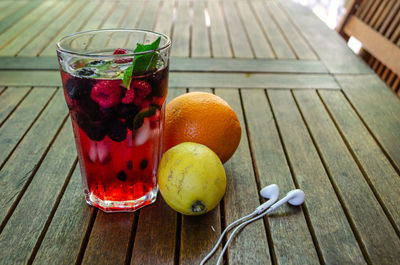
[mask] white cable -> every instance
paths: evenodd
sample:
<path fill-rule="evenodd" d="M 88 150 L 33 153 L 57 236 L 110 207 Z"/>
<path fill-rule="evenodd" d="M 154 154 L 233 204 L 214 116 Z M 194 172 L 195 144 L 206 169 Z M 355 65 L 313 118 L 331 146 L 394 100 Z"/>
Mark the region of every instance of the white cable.
<path fill-rule="evenodd" d="M 241 222 L 249 218 L 253 217 L 257 215 L 257 211 L 254 211 L 254 212 L 237 220 L 232 223 L 227 227 L 225 229 L 219 238 L 214 247 L 200 263 L 200 265 L 204 265 L 210 257 L 214 254 L 221 242 L 224 236 L 228 231 Z"/>
<path fill-rule="evenodd" d="M 269 208 L 271 209 L 269 209 L 263 213 L 248 220 L 244 222 L 234 229 L 230 236 L 225 244 L 224 248 L 223 248 L 217 261 L 216 265 L 219 265 L 221 262 L 223 258 L 223 256 L 227 249 L 235 234 L 239 231 L 245 226 L 250 223 L 255 221 L 263 217 L 268 214 L 274 210 L 274 209 Z"/>

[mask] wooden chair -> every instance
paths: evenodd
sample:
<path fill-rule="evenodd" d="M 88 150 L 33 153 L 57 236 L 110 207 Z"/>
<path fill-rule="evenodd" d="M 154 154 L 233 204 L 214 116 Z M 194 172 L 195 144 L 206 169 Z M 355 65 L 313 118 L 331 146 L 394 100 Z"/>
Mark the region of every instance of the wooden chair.
<path fill-rule="evenodd" d="M 362 51 L 360 55 L 368 64 L 386 83 L 390 87 L 400 96 L 400 0 L 351 0 L 349 7 L 337 30 L 347 41 L 351 35 L 362 43 Z"/>

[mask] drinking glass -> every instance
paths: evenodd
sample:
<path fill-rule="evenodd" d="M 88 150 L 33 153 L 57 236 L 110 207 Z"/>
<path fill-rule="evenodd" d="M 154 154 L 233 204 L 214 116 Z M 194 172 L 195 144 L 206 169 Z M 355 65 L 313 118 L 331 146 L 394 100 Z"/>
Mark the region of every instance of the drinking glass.
<path fill-rule="evenodd" d="M 82 178 L 83 187 L 87 203 L 107 212 L 134 211 L 155 201 L 158 189 L 156 173 L 161 156 L 165 103 L 168 83 L 170 39 L 166 35 L 150 31 L 130 29 L 110 29 L 108 30 L 96 30 L 76 33 L 62 38 L 57 44 L 57 51 L 65 98 L 71 118 Z M 159 45 L 156 49 L 153 44 L 159 41 Z"/>

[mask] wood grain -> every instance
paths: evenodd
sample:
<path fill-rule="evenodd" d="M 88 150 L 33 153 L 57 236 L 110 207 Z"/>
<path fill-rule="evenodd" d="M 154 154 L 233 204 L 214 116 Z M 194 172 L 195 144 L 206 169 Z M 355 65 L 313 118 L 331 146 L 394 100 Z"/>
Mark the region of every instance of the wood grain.
<path fill-rule="evenodd" d="M 87 228 L 91 217 L 94 213 L 95 208 L 88 206 L 85 202 L 79 165 L 77 165 L 74 170 L 68 185 L 58 206 L 53 218 L 40 246 L 33 262 L 33 264 L 74 264 L 78 256 L 85 234 Z M 72 137 L 70 137 L 70 142 L 65 145 L 74 145 Z M 68 119 L 67 123 L 71 123 Z M 74 150 L 70 152 L 73 154 Z"/>
<path fill-rule="evenodd" d="M 55 91 L 55 89 L 41 88 L 35 88 L 25 99 L 18 107 L 14 112 L 12 116 L 4 123 L 0 129 L 0 165 L 2 165 L 11 152 L 15 147 L 15 146 L 30 127 L 40 113 L 47 102 L 48 102 Z"/>
<path fill-rule="evenodd" d="M 211 56 L 210 43 L 208 31 L 206 25 L 204 9 L 205 9 L 205 0 L 197 0 L 193 2 L 193 19 L 192 32 L 191 45 L 192 49 L 191 53 L 192 57 L 204 57 L 208 58 Z"/>
<path fill-rule="evenodd" d="M 39 237 L 46 228 L 46 223 L 53 209 L 57 203 L 57 198 L 62 190 L 67 177 L 73 164 L 76 159 L 75 146 L 71 144 L 73 140 L 72 127 L 69 122 L 63 127 L 54 144 L 38 170 L 10 219 L 0 235 L 0 259 L 2 263 L 27 263 L 31 255 L 36 244 L 40 242 Z M 49 123 L 47 127 L 53 126 Z M 22 171 L 19 175 L 24 173 Z"/>
<path fill-rule="evenodd" d="M 271 184 L 276 183 L 279 187 L 281 197 L 290 190 L 295 189 L 295 185 L 285 156 L 284 151 L 271 110 L 264 91 L 265 90 L 241 90 L 250 143 L 259 183 L 261 188 Z M 299 207 L 294 207 L 284 206 L 266 218 L 269 226 L 269 232 L 271 236 L 273 244 L 273 250 L 277 264 L 319 264 L 319 259 L 314 244 L 303 213 Z M 260 195 L 260 201 L 265 201 Z"/>
<path fill-rule="evenodd" d="M 334 31 L 328 28 L 316 16 L 312 15 L 310 10 L 300 5 L 287 0 L 281 0 L 279 3 L 289 15 L 291 19 L 297 26 L 304 37 L 318 56 L 325 64 L 331 73 L 339 74 L 342 73 L 354 74 L 367 73 L 372 73 L 368 66 L 349 49 L 342 38 Z"/>
<path fill-rule="evenodd" d="M 316 149 L 299 112 L 290 91 L 275 91 L 269 90 L 268 95 L 271 102 L 272 109 L 282 138 L 284 147 L 286 151 L 288 160 L 298 186 L 305 192 L 306 196 L 305 204 L 310 220 L 311 225 L 316 237 L 316 242 L 321 251 L 321 257 L 324 263 L 335 264 L 365 264 L 366 262 L 356 240 L 345 213 L 337 196 Z"/>
<path fill-rule="evenodd" d="M 234 4 L 225 2 L 221 2 L 222 7 L 224 14 L 229 34 L 234 56 L 236 58 L 254 58 L 254 55 L 243 25 L 240 19 L 239 14 Z"/>
<path fill-rule="evenodd" d="M 126 264 L 126 255 L 128 250 L 129 242 L 135 217 L 135 213 L 118 213 L 108 214 L 101 211 L 98 211 L 94 225 L 92 229 L 87 247 L 86 247 L 83 259 L 81 264 L 110 264 L 110 262 L 115 265 L 122 264 Z"/>
<path fill-rule="evenodd" d="M 17 106 L 30 90 L 30 87 L 10 87 L 6 89 L 3 91 L 2 89 L 0 100 L 0 125 L 2 125 L 9 115 L 15 110 Z"/>
<path fill-rule="evenodd" d="M 57 132 L 60 125 L 66 116 L 67 110 L 63 93 L 60 89 L 49 104 L 15 150 L 12 154 L 9 159 L 0 172 L 0 192 L 2 195 L 0 198 L 0 221 L 3 226 L 8 212 L 14 203 L 18 198 L 20 191 L 24 189 L 25 184 L 30 180 L 32 173 L 36 170 L 40 160 Z"/>
<path fill-rule="evenodd" d="M 240 15 L 243 24 L 248 36 L 256 58 L 275 58 L 271 48 L 269 43 L 265 37 L 251 8 L 247 1 L 236 1 L 238 11 Z"/>
<path fill-rule="evenodd" d="M 238 91 L 235 89 L 216 89 L 215 94 L 226 100 L 236 113 L 242 126 L 241 142 L 232 158 L 224 164 L 227 178 L 227 188 L 224 200 L 224 206 L 225 224 L 228 225 L 239 218 L 249 214 L 257 207 L 259 206 L 258 189 L 253 169 L 248 142 L 242 109 Z M 258 221 L 249 225 L 238 234 L 229 246 L 227 255 L 229 264 L 270 264 L 271 260 L 265 227 L 262 221 Z"/>
<path fill-rule="evenodd" d="M 267 1 L 265 4 L 271 15 L 277 23 L 282 30 L 286 36 L 287 41 L 290 43 L 291 47 L 294 51 L 299 59 L 308 59 L 313 60 L 317 59 L 317 57 L 306 41 L 299 32 L 295 25 L 291 22 L 289 18 L 277 4 L 273 1 Z"/>
<path fill-rule="evenodd" d="M 227 29 L 224 22 L 222 10 L 217 1 L 211 0 L 207 0 L 207 10 L 209 14 L 210 18 L 210 29 L 211 43 L 212 53 L 213 57 L 218 58 L 228 58 L 232 57 L 232 49 L 230 43 Z"/>
<path fill-rule="evenodd" d="M 343 76 L 335 76 L 355 109 L 384 150 L 389 156 L 391 160 L 395 165 L 398 170 L 400 170 L 400 143 L 398 140 L 400 136 L 400 109 L 399 98 L 394 96 L 394 94 L 376 75 L 360 76 L 354 76 L 347 75 Z"/>
<path fill-rule="evenodd" d="M 264 2 L 260 1 L 251 1 L 252 6 L 255 14 L 260 22 L 271 44 L 273 50 L 276 55 L 279 59 L 295 59 L 296 57 L 290 46 L 285 39 L 285 37 L 268 11 L 265 7 Z"/>
<path fill-rule="evenodd" d="M 329 93 L 329 91 L 320 91 L 319 93 L 334 119 L 336 126 L 338 126 L 347 143 L 351 148 L 362 168 L 368 181 L 378 195 L 383 204 L 387 209 L 393 221 L 396 224 L 398 232 L 400 227 L 400 205 L 392 198 L 400 198 L 400 177 L 387 159 L 377 143 L 366 128 L 341 92 L 337 92 Z"/>
<path fill-rule="evenodd" d="M 177 3 L 176 18 L 172 35 L 172 41 L 174 44 L 171 49 L 171 57 L 190 57 L 190 31 L 191 17 L 189 11 L 191 1 L 179 0 Z"/>

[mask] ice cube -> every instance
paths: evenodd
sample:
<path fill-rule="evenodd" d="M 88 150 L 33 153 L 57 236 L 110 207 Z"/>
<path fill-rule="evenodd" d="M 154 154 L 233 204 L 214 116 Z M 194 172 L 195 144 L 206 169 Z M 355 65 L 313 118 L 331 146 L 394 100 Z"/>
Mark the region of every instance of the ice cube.
<path fill-rule="evenodd" d="M 150 131 L 151 131 L 149 118 L 144 118 L 144 121 L 141 127 L 136 131 L 135 138 L 135 145 L 138 146 L 144 144 L 148 139 L 151 135 L 150 136 Z"/>

